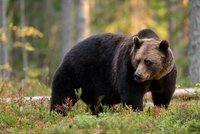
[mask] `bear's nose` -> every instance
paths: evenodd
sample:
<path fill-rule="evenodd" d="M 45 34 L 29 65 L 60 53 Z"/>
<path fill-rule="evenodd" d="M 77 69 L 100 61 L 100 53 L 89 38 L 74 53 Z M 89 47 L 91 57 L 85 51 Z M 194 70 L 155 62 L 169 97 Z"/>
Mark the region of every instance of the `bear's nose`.
<path fill-rule="evenodd" d="M 141 76 L 137 74 L 134 74 L 134 80 L 139 81 L 141 80 Z"/>

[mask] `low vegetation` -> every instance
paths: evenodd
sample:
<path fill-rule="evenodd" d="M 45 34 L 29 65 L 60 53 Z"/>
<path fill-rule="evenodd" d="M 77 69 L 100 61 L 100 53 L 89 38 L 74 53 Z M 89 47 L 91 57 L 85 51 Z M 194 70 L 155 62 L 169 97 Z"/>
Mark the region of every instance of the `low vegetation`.
<path fill-rule="evenodd" d="M 171 104 L 168 110 L 153 107 L 145 106 L 144 112 L 132 112 L 131 108 L 122 108 L 119 104 L 113 108 L 104 107 L 104 112 L 100 113 L 98 117 L 91 115 L 89 110 L 85 104 L 81 100 L 73 107 L 71 109 L 66 117 L 64 117 L 56 113 L 49 113 L 49 99 L 33 100 L 24 100 L 23 98 L 24 94 L 29 96 L 29 88 L 35 91 L 34 94 L 38 95 L 40 91 L 46 91 L 46 93 L 40 93 L 44 95 L 49 95 L 49 88 L 41 84 L 37 84 L 32 81 L 30 85 L 25 83 L 26 86 L 20 86 L 17 93 L 13 88 L 13 93 L 6 91 L 6 88 L 11 88 L 13 83 L 1 83 L 0 88 L 1 93 L 0 95 L 1 97 L 6 96 L 14 98 L 7 102 L 3 99 L 0 100 L 0 133 L 57 133 L 82 133 L 93 133 L 91 134 L 106 133 L 112 134 L 121 133 L 188 133 L 200 133 L 200 103 L 198 99 L 194 100 L 186 99 L 176 99 L 172 100 Z M 19 83 L 15 85 L 15 89 L 22 83 L 18 82 Z M 13 99 L 16 97 L 20 99 Z M 35 89 L 41 89 L 38 91 Z"/>

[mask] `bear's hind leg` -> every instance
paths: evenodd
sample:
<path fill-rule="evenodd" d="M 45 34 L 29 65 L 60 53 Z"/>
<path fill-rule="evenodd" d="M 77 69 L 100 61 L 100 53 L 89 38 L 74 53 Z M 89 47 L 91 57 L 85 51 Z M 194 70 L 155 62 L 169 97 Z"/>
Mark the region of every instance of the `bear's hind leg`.
<path fill-rule="evenodd" d="M 66 72 L 61 69 L 63 68 L 59 68 L 56 72 L 53 79 L 52 86 L 51 100 L 50 109 L 51 111 L 55 111 L 64 115 L 66 115 L 67 112 L 70 108 L 72 106 L 77 102 L 77 98 L 75 94 L 75 89 L 80 87 L 77 87 L 78 84 L 73 79 L 73 77 L 69 77 L 72 75 L 66 73 Z"/>

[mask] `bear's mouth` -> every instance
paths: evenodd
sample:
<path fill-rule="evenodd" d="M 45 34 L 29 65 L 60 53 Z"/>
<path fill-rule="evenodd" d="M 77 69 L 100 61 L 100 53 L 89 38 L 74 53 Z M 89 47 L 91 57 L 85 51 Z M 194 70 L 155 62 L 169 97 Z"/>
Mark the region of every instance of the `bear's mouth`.
<path fill-rule="evenodd" d="M 144 77 L 143 75 L 134 75 L 133 79 L 134 77 L 134 81 L 142 83 L 140 82 L 144 82 L 150 80 L 150 76 L 148 75 Z"/>
<path fill-rule="evenodd" d="M 134 76 L 134 80 L 137 82 L 144 82 L 146 80 L 144 78 L 136 76 Z"/>
<path fill-rule="evenodd" d="M 134 80 L 139 83 L 145 82 L 145 80 Z"/>

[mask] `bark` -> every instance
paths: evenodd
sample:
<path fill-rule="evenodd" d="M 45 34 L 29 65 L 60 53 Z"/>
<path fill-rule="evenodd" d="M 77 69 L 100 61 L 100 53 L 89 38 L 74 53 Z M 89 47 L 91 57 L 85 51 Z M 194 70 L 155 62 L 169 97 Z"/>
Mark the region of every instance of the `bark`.
<path fill-rule="evenodd" d="M 23 64 L 23 69 L 26 71 L 28 68 L 28 54 L 25 47 L 26 43 L 26 39 L 24 35 L 21 39 L 22 43 L 23 43 L 22 50 Z M 25 27 L 25 5 L 24 0 L 20 0 L 20 18 L 21 28 Z"/>
<path fill-rule="evenodd" d="M 175 44 L 176 40 L 174 36 L 170 36 L 172 35 L 175 35 L 176 33 L 175 34 L 177 27 L 177 19 L 175 15 L 179 9 L 180 9 L 178 4 L 176 4 L 180 1 L 178 0 L 169 0 L 167 1 L 168 15 L 169 19 L 168 20 L 168 26 L 169 36 L 169 40 L 170 44 L 173 44 L 171 45 Z"/>
<path fill-rule="evenodd" d="M 90 20 L 89 9 L 90 9 L 89 5 L 89 1 L 87 0 L 76 0 L 76 42 L 78 42 L 89 36 L 90 31 L 89 24 Z"/>
<path fill-rule="evenodd" d="M 200 82 L 200 48 L 200 0 L 190 0 L 189 3 L 189 48 L 188 52 L 189 58 L 189 72 L 191 81 L 196 82 Z"/>
<path fill-rule="evenodd" d="M 198 88 L 182 88 L 180 89 L 176 89 L 173 95 L 173 98 L 177 98 L 192 99 L 199 99 L 200 97 L 200 89 Z M 144 99 L 150 99 L 151 97 L 151 92 L 147 92 L 144 97 Z"/>
<path fill-rule="evenodd" d="M 181 68 L 179 71 L 179 76 L 182 77 L 187 77 L 189 74 L 188 64 L 186 60 L 188 43 L 188 12 L 183 2 L 180 2 L 180 0 L 168 0 L 167 2 L 166 0 L 167 7 L 167 11 L 168 27 L 168 31 L 169 35 L 168 39 L 173 50 L 174 54 L 174 55 L 179 63 L 178 62 L 178 66 L 181 66 Z"/>
<path fill-rule="evenodd" d="M 64 57 L 65 53 L 66 53 L 72 48 L 73 44 L 73 30 L 72 32 L 73 27 L 72 22 L 73 24 L 72 18 L 73 0 L 62 0 L 61 5 L 62 9 L 61 18 L 61 57 Z"/>
<path fill-rule="evenodd" d="M 0 65 L 1 65 L 0 70 L 0 77 L 2 77 L 2 79 L 7 80 L 9 79 L 9 74 L 10 70 L 9 72 L 10 67 L 9 69 L 8 56 L 8 52 L 7 48 L 8 48 L 7 44 L 7 40 L 0 40 L 0 49 L 1 53 L 0 51 L 1 56 Z M 0 32 L 0 36 L 2 36 L 3 33 L 7 39 L 6 24 L 6 0 L 0 0 L 0 28 L 3 30 Z"/>

